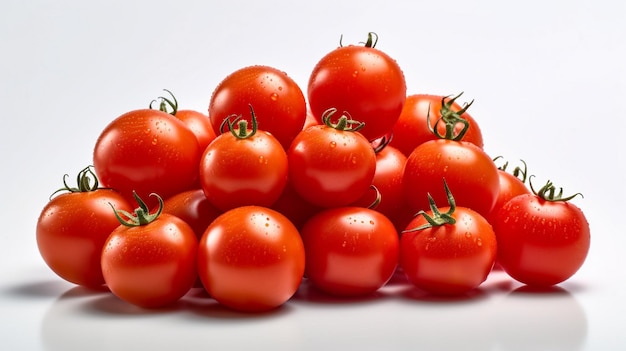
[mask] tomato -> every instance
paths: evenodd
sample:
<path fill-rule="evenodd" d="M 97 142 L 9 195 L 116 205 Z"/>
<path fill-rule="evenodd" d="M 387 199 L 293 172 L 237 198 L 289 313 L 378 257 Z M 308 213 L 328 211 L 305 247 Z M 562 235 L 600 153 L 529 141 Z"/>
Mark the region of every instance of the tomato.
<path fill-rule="evenodd" d="M 451 99 L 447 96 L 432 95 L 426 94 L 414 94 L 408 96 L 398 119 L 393 127 L 393 137 L 389 145 L 396 147 L 408 157 L 417 146 L 429 140 L 434 140 L 437 138 L 430 129 L 434 128 L 437 120 L 442 117 L 442 113 L 459 112 L 468 106 L 462 107 L 455 101 L 460 95 Z M 480 127 L 473 117 L 466 111 L 459 115 L 459 117 L 469 122 L 469 127 L 462 138 L 462 140 L 472 143 L 481 148 L 484 146 L 482 134 Z M 459 123 L 454 126 L 455 135 L 462 131 L 463 125 Z M 442 122 L 437 125 L 439 133 L 445 134 L 445 126 Z M 427 119 L 430 119 L 430 128 L 428 123 Z"/>
<path fill-rule="evenodd" d="M 385 215 L 371 209 L 351 206 L 327 209 L 317 214 L 307 221 L 301 231 L 306 254 L 306 276 L 313 286 L 329 294 L 341 296 L 357 296 L 371 294 L 386 284 L 394 273 L 398 263 L 399 238 L 393 223 Z"/>
<path fill-rule="evenodd" d="M 438 208 L 431 201 L 431 208 L 422 215 L 416 216 L 407 226 L 406 230 L 402 232 L 400 242 L 400 266 L 408 280 L 417 287 L 432 294 L 441 295 L 456 295 L 466 293 L 476 288 L 485 281 L 495 262 L 497 253 L 497 247 L 496 236 L 491 226 L 484 217 L 472 209 L 464 207 L 457 207 L 452 196 L 446 186 L 446 192 L 449 196 L 450 206 Z M 433 222 L 429 221 L 428 216 Z"/>
<path fill-rule="evenodd" d="M 158 212 L 150 213 L 144 202 L 136 196 L 139 206 L 135 211 L 135 215 L 121 211 L 115 211 L 121 224 L 112 232 L 106 241 L 101 256 L 101 262 L 104 279 L 111 292 L 119 298 L 131 304 L 145 308 L 156 308 L 166 306 L 176 302 L 189 291 L 197 279 L 196 264 L 198 241 L 191 227 L 180 218 L 161 212 L 163 207 L 162 198 L 154 194 L 158 199 L 160 204 Z"/>
<path fill-rule="evenodd" d="M 223 132 L 220 128 L 224 119 L 232 115 L 244 115 L 248 110 L 250 104 L 254 107 L 258 120 L 259 129 L 269 132 L 277 138 L 286 150 L 295 136 L 302 128 L 305 122 L 307 109 L 304 95 L 297 83 L 284 72 L 269 66 L 256 65 L 242 68 L 235 71 L 222 80 L 212 93 L 208 110 L 209 116 L 214 130 L 218 135 Z"/>
<path fill-rule="evenodd" d="M 296 227 L 282 214 L 271 209 L 258 206 L 241 206 L 225 212 L 221 215 L 207 228 L 200 242 L 198 254 L 198 272 L 203 284 L 210 296 L 225 306 L 237 310 L 247 312 L 258 312 L 270 310 L 279 307 L 290 299 L 298 289 L 304 272 L 305 254 L 303 243 Z"/>
<path fill-rule="evenodd" d="M 69 187 L 63 178 L 64 188 L 60 189 L 68 192 L 52 198 L 44 207 L 38 219 L 36 229 L 36 239 L 39 252 L 43 259 L 50 269 L 63 279 L 75 284 L 93 288 L 104 284 L 100 261 L 100 254 L 107 237 L 119 224 L 110 206 L 120 210 L 130 210 L 131 206 L 127 202 L 120 194 L 110 189 L 100 188 L 96 176 L 91 168 L 87 167 L 79 173 L 76 188 Z"/>
<path fill-rule="evenodd" d="M 517 195 L 527 194 L 532 193 L 525 184 L 527 172 L 526 165 L 524 162 L 524 170 L 518 167 L 514 169 L 513 173 L 509 173 L 506 169 L 508 163 L 505 163 L 502 167 L 498 167 L 499 184 L 500 183 L 498 195 L 496 202 L 492 210 L 486 217 L 490 223 L 494 222 L 498 212 L 504 205 L 504 204 Z"/>
<path fill-rule="evenodd" d="M 248 121 L 237 117 L 229 123 L 230 132 L 219 135 L 207 148 L 202 157 L 200 165 L 200 183 L 205 195 L 214 206 L 223 211 L 231 209 L 235 207 L 247 205 L 271 206 L 280 196 L 286 184 L 288 171 L 287 155 L 280 143 L 272 134 L 258 129 L 256 122 L 255 111 L 250 107 L 252 115 L 252 129 L 248 130 Z M 234 127 L 237 122 L 239 127 Z"/>
<path fill-rule="evenodd" d="M 192 189 L 175 195 L 169 198 L 164 200 L 162 212 L 173 215 L 183 220 L 191 226 L 198 240 L 199 240 L 210 223 L 223 212 L 214 207 L 206 197 L 202 189 Z"/>
<path fill-rule="evenodd" d="M 306 221 L 315 214 L 323 209 L 323 208 L 313 204 L 301 197 L 295 190 L 289 180 L 279 198 L 271 207 L 273 209 L 284 215 L 299 229 L 303 226 Z"/>
<path fill-rule="evenodd" d="M 337 207 L 350 204 L 359 199 L 368 189 L 372 182 L 375 173 L 376 161 L 376 156 L 371 144 L 356 130 L 363 125 L 348 119 L 347 115 L 342 115 L 336 124 L 331 123 L 331 119 L 336 110 L 331 109 L 324 115 L 325 124 L 312 126 L 298 134 L 287 152 L 288 158 L 289 178 L 296 192 L 306 200 L 320 207 Z"/>
<path fill-rule="evenodd" d="M 113 120 L 101 133 L 96 142 L 93 157 L 95 170 L 103 186 L 109 187 L 117 190 L 131 202 L 135 190 L 140 197 L 145 197 L 154 192 L 166 198 L 183 191 L 193 188 L 198 178 L 198 167 L 201 154 L 196 137 L 182 121 L 163 111 L 151 109 L 141 109 L 128 112 Z"/>
<path fill-rule="evenodd" d="M 525 284 L 535 286 L 550 286 L 558 284 L 568 279 L 575 274 L 584 263 L 590 247 L 590 227 L 582 210 L 569 201 L 573 197 L 561 198 L 561 191 L 555 195 L 555 187 L 550 181 L 544 186 L 537 192 L 531 187 L 532 193 L 519 195 L 508 201 L 498 213 L 493 225 L 498 239 L 498 260 L 503 269 L 513 278 Z"/>
<path fill-rule="evenodd" d="M 386 134 L 390 131 L 400 115 L 406 96 L 406 84 L 403 72 L 397 62 L 386 53 L 375 48 L 377 37 L 373 40 L 375 33 L 369 33 L 367 42 L 363 46 L 359 45 L 340 46 L 322 57 L 313 69 L 308 82 L 308 100 L 312 113 L 321 123 L 323 113 L 330 108 L 335 108 L 340 111 L 346 111 L 357 120 L 366 123 L 361 132 L 370 142 Z"/>
<path fill-rule="evenodd" d="M 365 193 L 354 205 L 364 207 L 368 207 L 376 201 L 376 195 L 380 196 L 380 201 L 373 209 L 385 215 L 395 223 L 397 230 L 402 230 L 411 219 L 414 212 L 410 211 L 406 205 L 404 194 L 403 183 L 402 185 L 404 168 L 407 158 L 404 154 L 397 149 L 387 144 L 381 147 L 376 153 L 376 161 L 375 174 L 371 185 L 376 188 Z"/>
<path fill-rule="evenodd" d="M 157 100 L 153 100 L 150 106 L 152 108 L 152 103 L 159 102 L 159 110 L 166 112 L 174 116 L 181 121 L 193 132 L 197 139 L 200 152 L 201 153 L 205 150 L 208 145 L 216 136 L 208 116 L 196 110 L 184 109 L 179 109 L 178 102 L 172 92 L 166 89 L 164 89 L 170 96 L 169 98 L 161 96 Z"/>
<path fill-rule="evenodd" d="M 482 215 L 487 216 L 495 204 L 499 190 L 499 179 L 497 167 L 491 158 L 480 148 L 468 142 L 443 139 L 439 139 L 426 142 L 416 147 L 407 160 L 404 173 L 403 184 L 407 203 L 414 212 L 428 209 L 427 193 L 430 193 L 437 203 L 445 202 L 446 196 L 440 186 L 443 177 L 455 195 L 456 202 L 459 206 L 471 208 Z"/>

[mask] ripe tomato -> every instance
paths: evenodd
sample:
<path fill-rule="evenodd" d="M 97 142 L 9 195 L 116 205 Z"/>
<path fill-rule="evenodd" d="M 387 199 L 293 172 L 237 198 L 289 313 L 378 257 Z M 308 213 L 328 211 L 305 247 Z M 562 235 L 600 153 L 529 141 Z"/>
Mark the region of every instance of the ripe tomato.
<path fill-rule="evenodd" d="M 135 190 L 140 197 L 147 197 L 150 193 L 155 192 L 166 198 L 183 191 L 193 188 L 198 178 L 198 166 L 201 155 L 196 137 L 182 121 L 163 111 L 151 109 L 141 109 L 128 112 L 115 119 L 102 131 L 96 143 L 93 155 L 95 171 L 103 185 L 117 190 L 130 201 L 134 201 L 132 195 Z"/>
<path fill-rule="evenodd" d="M 295 190 L 289 181 L 288 181 L 278 200 L 270 207 L 284 215 L 300 230 L 306 221 L 315 214 L 324 209 L 307 201 L 300 196 Z"/>
<path fill-rule="evenodd" d="M 335 108 L 341 111 L 346 111 L 356 119 L 366 124 L 360 132 L 370 141 L 374 140 L 388 133 L 392 128 L 399 116 L 406 98 L 406 84 L 403 72 L 395 60 L 385 53 L 375 48 L 377 37 L 373 41 L 375 33 L 369 33 L 367 42 L 362 46 L 358 45 L 340 46 L 320 59 L 314 68 L 309 78 L 308 87 L 308 99 L 312 113 L 321 123 L 323 113 L 330 108 Z"/>
<path fill-rule="evenodd" d="M 384 285 L 394 273 L 398 263 L 398 249 L 399 243 L 398 234 L 392 222 L 385 216 L 379 212 L 367 208 L 357 207 L 340 207 L 321 211 L 306 222 L 301 231 L 306 253 L 306 275 L 313 286 L 329 294 L 341 296 L 356 296 L 369 294 L 374 292 Z"/>
<path fill-rule="evenodd" d="M 468 142 L 439 139 L 425 142 L 417 147 L 408 158 L 405 168 L 403 182 L 407 203 L 414 212 L 429 209 L 429 204 L 426 197 L 429 192 L 438 204 L 446 201 L 446 195 L 440 186 L 443 177 L 455 195 L 456 202 L 459 206 L 471 208 L 482 215 L 487 216 L 494 206 L 499 190 L 499 179 L 497 167 L 491 158 L 481 149 L 475 145 Z"/>
<path fill-rule="evenodd" d="M 52 198 L 44 207 L 38 219 L 36 229 L 36 240 L 39 251 L 43 259 L 52 271 L 62 278 L 72 283 L 88 287 L 97 287 L 104 284 L 100 261 L 100 255 L 104 244 L 108 236 L 119 224 L 110 206 L 120 210 L 130 210 L 131 206 L 127 202 L 120 194 L 110 189 L 99 188 L 97 179 L 91 168 L 87 167 L 79 173 L 76 188 L 69 187 L 63 178 L 64 188 L 60 189 L 68 192 Z"/>
<path fill-rule="evenodd" d="M 506 169 L 508 163 L 506 163 L 502 166 L 498 168 L 498 173 L 500 186 L 496 202 L 491 212 L 486 217 L 490 223 L 494 222 L 498 212 L 504 205 L 504 204 L 517 195 L 527 194 L 531 193 L 530 189 L 525 184 L 526 177 L 527 173 L 526 164 L 522 161 L 524 164 L 524 170 L 518 167 L 513 170 L 513 173 L 509 173 Z"/>
<path fill-rule="evenodd" d="M 464 109 L 455 101 L 459 96 L 451 99 L 447 96 L 432 95 L 426 94 L 414 94 L 408 96 L 400 115 L 393 128 L 393 136 L 389 145 L 396 147 L 408 157 L 417 146 L 429 140 L 434 140 L 437 138 L 430 129 L 434 128 L 437 120 L 442 117 L 442 113 L 458 112 Z M 475 120 L 468 112 L 464 112 L 459 116 L 469 122 L 469 127 L 461 140 L 475 144 L 482 149 L 484 147 L 482 133 L 478 124 Z M 437 125 L 439 133 L 445 134 L 445 126 L 442 122 Z M 458 134 L 464 126 L 459 123 L 454 126 L 455 134 Z M 430 128 L 428 123 L 427 119 L 430 119 Z"/>
<path fill-rule="evenodd" d="M 305 253 L 302 241 L 297 229 L 285 216 L 274 210 L 258 206 L 241 206 L 228 211 L 219 216 L 206 230 L 200 242 L 198 254 L 198 272 L 204 286 L 209 294 L 220 303 L 232 309 L 248 312 L 266 311 L 280 306 L 290 299 L 296 292 L 302 279 L 305 262 Z"/>
<path fill-rule="evenodd" d="M 348 119 L 346 115 L 341 116 L 336 124 L 331 123 L 331 117 L 337 110 L 328 110 L 324 117 L 325 124 L 312 126 L 297 135 L 287 152 L 288 158 L 289 178 L 296 192 L 306 200 L 320 207 L 336 207 L 348 205 L 359 199 L 367 190 L 371 184 L 375 173 L 376 161 L 376 155 L 371 145 L 361 134 L 355 131 L 362 125 Z"/>
<path fill-rule="evenodd" d="M 177 100 L 173 94 L 169 90 L 165 89 L 164 90 L 170 94 L 170 98 L 161 96 L 157 100 L 153 100 L 149 107 L 152 108 L 152 103 L 159 102 L 159 110 L 166 112 L 174 116 L 181 121 L 193 132 L 197 139 L 200 152 L 201 153 L 205 150 L 208 145 L 216 136 L 208 116 L 196 110 L 184 109 L 179 109 Z"/>
<path fill-rule="evenodd" d="M 475 288 L 485 281 L 495 262 L 497 251 L 496 236 L 491 226 L 483 216 L 469 208 L 463 207 L 457 207 L 452 196 L 446 186 L 446 192 L 449 197 L 450 206 L 438 209 L 431 198 L 431 209 L 415 217 L 407 226 L 400 239 L 400 265 L 408 280 L 417 287 L 432 294 L 443 295 L 454 295 L 466 293 Z"/>
<path fill-rule="evenodd" d="M 573 197 L 563 198 L 560 192 L 555 195 L 555 187 L 550 181 L 537 192 L 531 187 L 532 193 L 517 196 L 506 203 L 498 213 L 493 225 L 498 239 L 498 260 L 503 269 L 513 278 L 527 285 L 550 286 L 563 282 L 576 273 L 585 261 L 590 245 L 590 228 L 582 210 L 570 202 Z"/>
<path fill-rule="evenodd" d="M 242 68 L 233 72 L 218 84 L 212 94 L 208 110 L 209 116 L 214 130 L 218 135 L 223 132 L 220 128 L 224 119 L 232 115 L 242 115 L 246 114 L 250 105 L 254 106 L 258 121 L 259 129 L 269 132 L 276 137 L 286 150 L 289 146 L 291 141 L 302 128 L 306 118 L 306 103 L 304 95 L 297 83 L 284 72 L 272 67 L 257 65 Z"/>
<path fill-rule="evenodd" d="M 143 201 L 136 196 L 139 206 L 135 211 L 135 215 L 122 211 L 115 211 L 121 224 L 109 236 L 102 251 L 101 262 L 104 279 L 111 292 L 122 300 L 144 308 L 158 308 L 174 303 L 188 292 L 197 279 L 196 260 L 198 241 L 191 227 L 185 222 L 177 217 L 161 212 L 163 206 L 161 197 L 153 193 L 158 198 L 160 205 L 158 211 L 151 214 Z"/>
<path fill-rule="evenodd" d="M 199 241 L 210 223 L 223 212 L 214 207 L 206 197 L 202 189 L 192 189 L 175 195 L 169 198 L 164 200 L 162 211 L 177 217 L 181 219 L 191 226 Z"/>
<path fill-rule="evenodd" d="M 271 206 L 280 196 L 286 184 L 288 171 L 287 156 L 285 151 L 277 139 L 270 133 L 257 129 L 255 113 L 250 106 L 252 114 L 252 129 L 248 131 L 248 121 L 238 117 L 229 123 L 230 132 L 219 135 L 207 148 L 202 157 L 200 165 L 200 183 L 205 195 L 214 206 L 223 211 L 240 206 L 248 205 Z"/>
<path fill-rule="evenodd" d="M 403 173 L 407 158 L 404 154 L 397 149 L 387 144 L 385 145 L 376 152 L 376 161 L 375 174 L 371 184 L 376 188 L 377 192 L 373 190 L 366 192 L 354 205 L 364 207 L 368 207 L 375 202 L 377 194 L 380 196 L 380 201 L 373 209 L 385 215 L 395 223 L 397 230 L 403 230 L 408 222 L 412 219 L 414 212 L 410 211 L 405 201 L 403 185 Z"/>

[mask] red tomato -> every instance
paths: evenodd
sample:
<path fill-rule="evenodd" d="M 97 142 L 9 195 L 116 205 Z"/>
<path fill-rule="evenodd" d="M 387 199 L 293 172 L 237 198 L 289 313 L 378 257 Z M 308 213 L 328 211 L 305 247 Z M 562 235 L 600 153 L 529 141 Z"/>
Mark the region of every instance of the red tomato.
<path fill-rule="evenodd" d="M 400 115 L 393 128 L 393 137 L 391 140 L 390 145 L 397 148 L 407 156 L 419 145 L 429 140 L 434 140 L 438 138 L 431 130 L 435 125 L 436 121 L 442 116 L 443 101 L 450 106 L 446 107 L 448 111 L 458 112 L 463 109 L 455 100 L 445 96 L 422 94 L 415 94 L 407 97 L 406 101 Z M 468 112 L 464 112 L 459 116 L 469 122 L 469 126 L 462 139 L 463 140 L 474 144 L 483 149 L 483 140 L 482 133 L 479 126 L 474 119 Z M 437 125 L 439 133 L 445 134 L 445 125 L 441 123 Z M 459 123 L 454 126 L 455 134 L 458 134 L 464 126 Z M 427 120 L 429 115 L 430 117 L 430 129 Z"/>
<path fill-rule="evenodd" d="M 440 185 L 444 177 L 453 192 L 458 205 L 470 208 L 484 216 L 488 215 L 493 207 L 497 198 L 499 190 L 499 179 L 497 167 L 491 158 L 481 149 L 475 145 L 467 142 L 441 139 L 426 142 L 418 146 L 408 158 L 405 168 L 403 183 L 406 199 L 408 204 L 414 212 L 430 209 L 426 194 L 430 193 L 437 204 L 446 201 L 446 195 Z"/>
<path fill-rule="evenodd" d="M 254 106 L 258 121 L 259 129 L 269 132 L 276 137 L 286 150 L 289 146 L 291 141 L 302 128 L 306 118 L 306 102 L 303 92 L 293 79 L 284 72 L 272 67 L 258 65 L 242 68 L 230 74 L 218 85 L 212 94 L 208 111 L 214 131 L 219 135 L 224 131 L 220 130 L 223 120 L 233 114 L 238 115 L 247 114 L 250 105 Z"/>
<path fill-rule="evenodd" d="M 402 234 L 400 244 L 400 265 L 408 280 L 417 287 L 432 294 L 443 295 L 454 295 L 466 293 L 476 288 L 485 281 L 493 266 L 497 255 L 497 246 L 495 233 L 485 218 L 475 211 L 465 207 L 456 207 L 453 198 L 449 198 L 450 206 L 437 209 L 433 203 L 430 210 L 423 215 L 418 215 L 408 225 L 406 229 Z M 434 219 L 436 223 L 430 224 L 426 216 Z"/>
<path fill-rule="evenodd" d="M 369 294 L 374 292 L 384 285 L 391 277 L 397 268 L 399 244 L 398 234 L 392 222 L 384 215 L 371 209 L 359 207 L 339 207 L 325 210 L 317 214 L 307 221 L 301 231 L 306 253 L 306 275 L 313 286 L 329 294 L 341 296 L 356 296 Z"/>
<path fill-rule="evenodd" d="M 52 271 L 62 278 L 74 284 L 90 287 L 97 287 L 104 284 L 100 261 L 100 255 L 105 242 L 110 233 L 120 225 L 110 206 L 120 210 L 130 210 L 131 206 L 127 202 L 120 194 L 110 189 L 99 188 L 97 179 L 91 168 L 87 167 L 78 174 L 78 188 L 70 188 L 64 180 L 64 190 L 69 192 L 52 198 L 44 207 L 38 219 L 36 229 L 36 240 L 39 251 L 43 259 Z"/>
<path fill-rule="evenodd" d="M 549 182 L 537 192 L 531 189 L 533 193 L 516 196 L 505 204 L 499 212 L 493 224 L 498 239 L 498 260 L 503 269 L 513 278 L 527 285 L 540 286 L 551 286 L 563 282 L 576 273 L 585 261 L 590 245 L 590 228 L 582 210 L 568 201 L 573 197 L 565 198 L 554 194 L 555 189 L 553 183 Z"/>
<path fill-rule="evenodd" d="M 376 153 L 376 162 L 375 173 L 372 184 L 378 192 L 371 190 L 365 193 L 354 205 L 364 207 L 368 207 L 376 201 L 376 196 L 380 195 L 380 201 L 373 209 L 385 215 L 395 223 L 397 230 L 403 230 L 408 222 L 412 219 L 414 212 L 409 210 L 405 202 L 403 184 L 403 175 L 407 157 L 397 149 L 389 145 L 386 145 Z"/>
<path fill-rule="evenodd" d="M 152 109 L 142 109 L 128 112 L 113 120 L 101 133 L 96 143 L 93 155 L 95 171 L 103 185 L 117 190 L 131 202 L 135 190 L 140 197 L 147 197 L 152 191 L 166 198 L 175 194 L 192 188 L 198 179 L 198 166 L 201 155 L 196 137 L 182 121 L 165 112 Z"/>
<path fill-rule="evenodd" d="M 356 201 L 367 191 L 371 184 L 375 173 L 376 161 L 376 155 L 370 143 L 359 133 L 349 125 L 347 116 L 343 115 L 335 125 L 330 122 L 330 118 L 336 111 L 330 110 L 325 116 L 325 124 L 312 126 L 297 135 L 288 151 L 289 178 L 296 192 L 306 200 L 320 207 L 336 207 L 348 205 Z"/>
<path fill-rule="evenodd" d="M 197 139 L 199 148 L 201 153 L 205 150 L 208 145 L 216 138 L 216 134 L 213 129 L 211 122 L 208 116 L 198 111 L 186 109 L 188 110 L 178 110 L 174 116 L 179 119 L 193 132 Z"/>
<path fill-rule="evenodd" d="M 532 193 L 525 184 L 526 174 L 526 170 L 521 170 L 520 168 L 516 168 L 512 173 L 507 172 L 506 165 L 498 168 L 498 173 L 500 186 L 496 202 L 491 212 L 486 217 L 490 223 L 494 222 L 498 212 L 504 205 L 507 202 L 517 195 L 527 194 Z"/>
<path fill-rule="evenodd" d="M 129 213 L 118 214 L 121 224 L 109 236 L 103 248 L 101 259 L 102 270 L 106 284 L 114 295 L 131 304 L 145 308 L 157 308 L 172 304 L 177 301 L 188 292 L 197 279 L 196 264 L 198 241 L 191 227 L 185 222 L 177 217 L 162 212 L 162 199 L 158 197 L 160 204 L 159 211 L 151 214 L 145 204 L 137 197 L 140 207 L 135 210 L 135 216 Z M 122 219 L 122 214 L 129 220 Z"/>
<path fill-rule="evenodd" d="M 206 197 L 202 189 L 193 189 L 175 195 L 169 198 L 164 200 L 162 212 L 173 215 L 181 219 L 190 225 L 199 241 L 210 223 L 223 212 L 214 207 Z"/>
<path fill-rule="evenodd" d="M 241 206 L 228 211 L 217 218 L 207 229 L 200 242 L 198 254 L 198 272 L 204 286 L 209 294 L 220 303 L 232 309 L 248 312 L 258 312 L 273 309 L 282 305 L 294 295 L 298 288 L 304 272 L 305 253 L 301 238 L 296 227 L 283 215 L 276 211 L 258 206 Z"/>
<path fill-rule="evenodd" d="M 214 206 L 223 211 L 240 206 L 248 205 L 271 206 L 280 196 L 286 184 L 288 171 L 287 156 L 285 151 L 277 139 L 270 133 L 257 129 L 255 111 L 252 111 L 252 129 L 248 130 L 248 121 L 237 119 L 239 126 L 235 127 L 233 122 L 230 126 L 230 132 L 219 135 L 207 148 L 202 157 L 200 167 L 200 182 L 205 195 Z"/>
<path fill-rule="evenodd" d="M 377 38 L 373 42 L 373 33 L 369 33 L 367 43 L 362 46 L 358 45 L 341 46 L 325 55 L 315 66 L 310 76 L 308 84 L 308 99 L 312 113 L 321 123 L 323 113 L 330 108 L 335 108 L 340 111 L 346 111 L 357 120 L 366 123 L 361 132 L 369 141 L 374 140 L 388 133 L 392 128 L 399 116 L 406 98 L 406 84 L 403 72 L 395 60 L 385 53 L 375 48 Z"/>
<path fill-rule="evenodd" d="M 289 180 L 280 196 L 281 197 L 270 207 L 284 215 L 300 230 L 306 221 L 315 214 L 324 209 L 307 201 L 300 196 L 295 190 Z"/>
<path fill-rule="evenodd" d="M 200 152 L 201 153 L 216 136 L 208 116 L 198 111 L 188 109 L 184 110 L 179 109 L 177 100 L 171 91 L 164 89 L 170 96 L 169 98 L 161 96 L 150 104 L 150 108 L 153 108 L 152 104 L 158 102 L 159 102 L 159 110 L 171 114 L 180 120 L 193 132 L 197 139 Z"/>

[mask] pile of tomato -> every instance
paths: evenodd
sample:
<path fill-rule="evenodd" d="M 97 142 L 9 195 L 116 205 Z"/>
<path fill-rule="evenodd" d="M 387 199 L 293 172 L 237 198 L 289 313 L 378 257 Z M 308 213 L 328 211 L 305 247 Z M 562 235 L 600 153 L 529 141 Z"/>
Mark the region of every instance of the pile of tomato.
<path fill-rule="evenodd" d="M 248 66 L 230 73 L 214 89 L 206 112 L 179 109 L 177 98 L 167 90 L 146 108 L 129 111 L 109 122 L 95 142 L 92 165 L 79 172 L 74 187 L 63 177 L 63 185 L 41 212 L 36 230 L 38 248 L 44 261 L 61 278 L 84 287 L 106 287 L 117 297 L 139 307 L 154 308 L 173 304 L 194 288 L 205 289 L 210 297 L 232 309 L 249 312 L 270 310 L 288 302 L 305 279 L 323 293 L 350 298 L 374 293 L 398 273 L 416 288 L 435 295 L 459 295 L 478 288 L 496 266 L 523 284 L 545 287 L 559 284 L 572 276 L 584 263 L 590 244 L 589 224 L 581 210 L 569 201 L 578 194 L 566 196 L 549 181 L 541 187 L 534 186 L 524 166 L 511 172 L 483 150 L 483 137 L 477 121 L 468 113 L 471 103 L 458 103 L 460 96 L 408 95 L 403 71 L 392 57 L 376 48 L 377 36 L 369 32 L 366 43 L 339 46 L 322 57 L 311 72 L 306 92 L 282 70 L 267 66 Z"/>

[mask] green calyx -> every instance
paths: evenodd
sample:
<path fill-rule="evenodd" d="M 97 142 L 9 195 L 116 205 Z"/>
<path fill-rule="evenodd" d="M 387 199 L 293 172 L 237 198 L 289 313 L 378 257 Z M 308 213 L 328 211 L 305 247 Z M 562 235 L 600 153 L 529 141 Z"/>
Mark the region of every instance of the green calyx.
<path fill-rule="evenodd" d="M 561 201 L 566 202 L 571 200 L 579 195 L 584 198 L 583 193 L 576 193 L 567 197 L 563 197 L 563 188 L 561 187 L 557 193 L 556 188 L 553 183 L 549 179 L 546 184 L 537 191 L 533 187 L 531 180 L 533 176 L 532 174 L 529 178 L 529 183 L 531 190 L 535 195 L 544 200 L 554 202 Z"/>
<path fill-rule="evenodd" d="M 253 109 L 252 105 L 249 105 L 250 110 L 251 114 L 251 122 L 252 126 L 250 132 L 248 129 L 248 120 L 243 119 L 242 115 L 238 115 L 234 114 L 227 117 L 223 120 L 220 126 L 219 130 L 223 131 L 225 126 L 228 126 L 228 129 L 235 138 L 240 139 L 245 139 L 250 138 L 255 135 L 258 129 L 258 124 L 256 116 Z"/>
<path fill-rule="evenodd" d="M 459 141 L 463 138 L 470 126 L 470 122 L 461 117 L 475 101 L 473 100 L 465 104 L 461 110 L 457 111 L 452 110 L 451 108 L 455 101 L 464 93 L 462 92 L 451 99 L 449 95 L 442 98 L 442 106 L 440 111 L 441 117 L 438 118 L 433 126 L 431 127 L 430 108 L 427 115 L 427 125 L 431 132 L 440 139 Z M 445 135 L 442 135 L 438 130 L 439 123 L 444 123 L 445 127 Z M 457 133 L 455 133 L 455 128 L 457 124 L 462 124 L 463 128 Z"/>
<path fill-rule="evenodd" d="M 378 35 L 374 32 L 368 32 L 367 42 L 361 42 L 359 43 L 365 45 L 363 46 L 369 48 L 373 48 L 376 46 L 378 39 Z M 343 36 L 342 34 L 340 37 L 340 44 L 339 42 L 340 47 L 343 47 L 343 42 L 342 44 Z"/>
<path fill-rule="evenodd" d="M 163 200 L 157 193 L 151 193 L 150 196 L 155 196 L 159 203 L 159 205 L 156 212 L 151 213 L 144 201 L 140 198 L 136 192 L 133 192 L 133 195 L 139 206 L 139 207 L 135 209 L 134 214 L 132 214 L 124 210 L 117 210 L 110 202 L 109 204 L 113 209 L 115 216 L 122 225 L 129 227 L 135 227 L 149 224 L 155 220 L 162 212 L 164 205 Z M 127 217 L 125 219 L 121 216 Z"/>
<path fill-rule="evenodd" d="M 156 99 L 151 101 L 149 105 L 149 109 L 155 109 L 152 105 L 158 102 L 158 110 L 165 112 L 172 115 L 176 115 L 178 108 L 178 104 L 177 100 L 171 91 L 166 89 L 162 89 L 169 94 L 171 98 L 168 98 L 161 96 Z"/>
<path fill-rule="evenodd" d="M 428 214 L 423 210 L 419 211 L 416 215 L 421 215 L 426 219 L 427 223 L 421 226 L 414 228 L 405 230 L 401 233 L 412 232 L 417 231 L 429 228 L 440 226 L 447 224 L 456 224 L 456 219 L 452 216 L 456 209 L 456 204 L 453 196 L 449 189 L 444 177 L 443 181 L 445 190 L 449 205 L 449 209 L 446 213 L 441 213 L 436 204 L 430 193 L 427 194 L 430 208 L 432 212 L 432 216 Z"/>
<path fill-rule="evenodd" d="M 528 178 L 527 164 L 524 160 L 520 160 L 520 161 L 523 165 L 523 169 L 518 166 L 514 168 L 511 174 L 522 181 L 522 183 L 526 183 L 526 181 Z M 509 163 L 510 162 L 506 161 L 505 162 L 502 166 L 497 167 L 498 169 L 506 172 L 508 167 Z M 500 156 L 498 156 L 493 159 L 494 163 L 495 162 L 499 159 L 504 157 Z"/>
<path fill-rule="evenodd" d="M 323 124 L 331 128 L 343 131 L 350 131 L 355 132 L 361 129 L 365 126 L 365 123 L 352 119 L 348 112 L 344 111 L 342 115 L 335 124 L 332 121 L 332 116 L 337 112 L 337 108 L 331 108 L 322 113 L 322 120 Z"/>
<path fill-rule="evenodd" d="M 60 192 L 66 191 L 72 193 L 83 192 L 87 192 L 94 191 L 100 189 L 109 189 L 99 187 L 99 182 L 97 177 L 93 169 L 91 165 L 86 167 L 79 172 L 77 176 L 77 187 L 71 187 L 68 185 L 66 179 L 70 176 L 66 173 L 63 177 L 63 187 L 57 190 L 51 194 L 50 199 L 56 194 Z"/>

